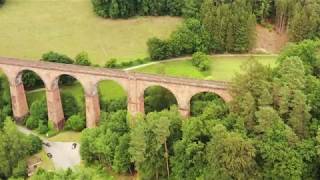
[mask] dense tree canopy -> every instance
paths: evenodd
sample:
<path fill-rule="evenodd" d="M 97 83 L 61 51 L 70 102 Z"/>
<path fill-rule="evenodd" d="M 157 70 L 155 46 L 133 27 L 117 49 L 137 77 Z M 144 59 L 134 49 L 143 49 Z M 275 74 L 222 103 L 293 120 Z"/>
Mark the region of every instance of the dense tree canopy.
<path fill-rule="evenodd" d="M 94 7 L 94 11 L 95 11 L 97 15 L 104 17 L 117 18 L 126 18 L 138 15 L 160 16 L 163 15 L 180 16 L 182 13 L 182 8 L 184 3 L 183 0 L 106 0 L 108 1 L 102 0 L 91 0 Z"/>
<path fill-rule="evenodd" d="M 23 135 L 22 133 L 18 131 L 14 123 L 11 118 L 7 118 L 4 124 L 4 127 L 0 129 L 0 179 L 6 179 L 12 176 L 16 178 L 25 178 L 27 175 L 26 162 L 25 158 L 37 152 L 42 149 L 42 143 L 40 139 L 32 135 L 28 136 Z"/>

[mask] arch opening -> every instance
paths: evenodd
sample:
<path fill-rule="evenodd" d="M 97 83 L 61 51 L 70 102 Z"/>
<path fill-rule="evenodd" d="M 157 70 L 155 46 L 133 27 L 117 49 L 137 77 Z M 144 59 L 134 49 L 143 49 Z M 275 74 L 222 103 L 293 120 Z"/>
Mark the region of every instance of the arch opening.
<path fill-rule="evenodd" d="M 193 96 L 192 97 L 190 101 L 190 115 L 195 117 L 196 116 L 200 116 L 205 113 L 211 117 L 211 118 L 220 119 L 224 117 L 227 113 L 228 112 L 228 108 L 226 102 L 218 95 L 214 93 L 210 92 L 200 92 L 202 93 L 198 93 Z"/>
<path fill-rule="evenodd" d="M 100 107 L 101 114 L 100 119 L 100 123 L 105 121 L 108 113 L 112 113 L 121 110 L 127 110 L 127 93 L 125 89 L 118 83 L 116 81 L 110 80 L 103 80 L 99 82 L 98 82 L 97 86 L 98 90 Z"/>
<path fill-rule="evenodd" d="M 45 87 L 45 83 L 37 73 L 31 70 L 23 70 L 18 74 L 17 79 L 22 81 L 26 96 L 27 102 L 29 109 L 29 114 L 25 120 L 25 126 L 29 129 L 35 130 L 36 129 L 40 134 L 44 134 L 48 132 L 49 128 L 48 127 L 48 114 L 46 96 Z"/>
<path fill-rule="evenodd" d="M 146 114 L 150 113 L 151 112 L 158 112 L 169 108 L 174 105 L 178 105 L 178 102 L 174 94 L 168 89 L 161 86 L 152 86 L 145 89 L 144 94 L 144 109 Z"/>
<path fill-rule="evenodd" d="M 85 92 L 82 84 L 74 77 L 70 75 L 63 74 L 58 77 L 58 86 L 59 86 L 61 102 L 65 121 L 64 128 L 66 130 L 76 131 L 80 131 L 84 129 L 86 126 L 86 120 L 85 99 Z"/>

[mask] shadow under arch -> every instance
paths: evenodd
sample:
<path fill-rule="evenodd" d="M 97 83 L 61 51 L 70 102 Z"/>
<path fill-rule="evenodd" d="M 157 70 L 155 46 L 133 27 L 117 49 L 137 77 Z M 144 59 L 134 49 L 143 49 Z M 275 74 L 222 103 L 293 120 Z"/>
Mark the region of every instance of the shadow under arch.
<path fill-rule="evenodd" d="M 176 96 L 173 94 L 174 93 L 167 88 L 159 85 L 154 85 L 146 88 L 144 91 L 143 98 L 144 96 L 144 108 L 145 114 L 147 114 L 151 112 L 158 112 L 163 110 L 168 109 L 173 105 L 177 105 L 178 107 L 178 102 Z"/>
<path fill-rule="evenodd" d="M 123 85 L 114 80 L 104 79 L 105 80 L 101 80 L 96 84 L 99 96 L 100 108 L 101 112 L 108 112 L 106 113 L 114 112 L 118 110 L 127 110 L 128 103 L 127 102 L 128 93 Z"/>
<path fill-rule="evenodd" d="M 72 75 L 66 74 L 61 74 L 55 78 L 55 82 L 58 87 L 60 92 L 61 102 L 63 110 L 65 120 L 68 120 L 71 116 L 76 115 L 81 115 L 85 120 L 86 118 L 85 103 L 85 92 L 84 87 L 80 80 L 76 77 Z"/>
<path fill-rule="evenodd" d="M 41 101 L 39 100 L 45 101 L 46 99 L 46 95 L 45 90 L 44 90 L 46 86 L 44 81 L 38 73 L 32 70 L 27 69 L 23 69 L 17 74 L 16 79 L 17 82 L 21 81 L 23 83 L 26 96 L 29 108 L 30 108 L 35 101 Z"/>
<path fill-rule="evenodd" d="M 202 115 L 205 111 L 210 111 L 209 113 L 216 118 L 221 118 L 227 114 L 228 110 L 228 109 L 226 101 L 220 95 L 213 92 L 209 92 L 205 91 L 203 92 L 197 92 L 199 93 L 193 95 L 190 99 L 190 115 L 193 116 L 198 116 Z"/>

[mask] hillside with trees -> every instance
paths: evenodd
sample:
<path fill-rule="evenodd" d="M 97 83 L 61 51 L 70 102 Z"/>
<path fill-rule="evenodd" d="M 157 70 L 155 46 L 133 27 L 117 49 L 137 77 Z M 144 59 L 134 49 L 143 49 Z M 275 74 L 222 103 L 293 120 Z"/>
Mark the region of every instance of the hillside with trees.
<path fill-rule="evenodd" d="M 130 179 L 153 180 L 213 180 L 220 179 L 254 180 L 277 179 L 292 180 L 308 179 L 313 180 L 320 179 L 320 40 L 320 0 L 299 1 L 295 0 L 91 0 L 94 12 L 102 18 L 123 19 L 139 16 L 178 16 L 184 19 L 182 24 L 166 39 L 154 37 L 147 42 L 150 58 L 137 58 L 130 62 L 119 62 L 114 57 L 107 61 L 103 67 L 121 69 L 146 63 L 181 56 L 192 55 L 189 60 L 179 62 L 186 62 L 201 74 L 200 78 L 205 79 L 203 74 L 216 70 L 210 63 L 210 57 L 206 54 L 239 53 L 248 53 L 254 48 L 257 40 L 256 27 L 262 27 L 286 34 L 291 42 L 278 55 L 274 66 L 264 65 L 253 56 L 242 65 L 242 69 L 230 82 L 228 90 L 233 100 L 226 102 L 215 93 L 204 92 L 194 95 L 190 101 L 190 116 L 184 118 L 179 111 L 176 97 L 170 90 L 156 85 L 147 88 L 141 98 L 144 102 L 144 113 L 133 115 L 129 113 L 127 104 L 133 101 L 112 84 L 105 89 L 113 89 L 112 98 L 105 97 L 99 88 L 100 118 L 97 128 L 86 128 L 86 108 L 83 89 L 71 89 L 77 85 L 77 79 L 64 74 L 56 81 L 58 86 L 69 88 L 68 92 L 62 90 L 60 95 L 65 121 L 64 131 L 74 131 L 81 137 L 78 146 L 82 160 L 80 166 L 71 169 L 52 171 L 39 168 L 32 177 L 27 177 L 28 164 L 27 160 L 42 149 L 43 145 L 42 141 L 38 136 L 22 134 L 15 123 L 11 106 L 10 85 L 4 75 L 0 73 L 0 179 L 28 179 L 34 180 L 51 179 L 68 179 L 74 180 L 85 179 L 120 179 L 125 176 Z M 41 79 L 36 73 L 26 70 L 21 75 L 24 88 L 28 91 L 42 92 L 41 96 L 29 101 L 30 112 L 20 123 L 41 137 L 59 134 L 48 117 L 45 92 L 40 89 L 45 87 Z M 53 51 L 42 54 L 41 61 L 86 66 L 97 66 L 84 51 L 72 57 Z M 0 11 L 9 1 L 0 0 Z M 164 70 L 160 68 L 155 74 L 165 75 Z M 174 67 L 174 71 L 179 71 L 185 67 Z M 230 71 L 224 71 L 224 80 Z M 187 69 L 187 73 L 193 73 Z"/>

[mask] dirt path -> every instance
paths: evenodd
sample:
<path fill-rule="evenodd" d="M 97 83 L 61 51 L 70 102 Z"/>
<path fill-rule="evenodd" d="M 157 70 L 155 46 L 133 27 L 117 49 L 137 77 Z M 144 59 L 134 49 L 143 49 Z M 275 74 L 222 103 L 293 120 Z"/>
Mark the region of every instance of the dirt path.
<path fill-rule="evenodd" d="M 271 53 L 278 53 L 281 51 L 288 41 L 288 37 L 286 33 L 280 34 L 275 31 L 276 30 L 266 28 L 260 25 L 257 25 L 256 27 L 256 31 L 257 35 L 256 44 L 253 51 Z"/>

